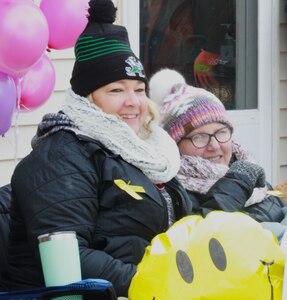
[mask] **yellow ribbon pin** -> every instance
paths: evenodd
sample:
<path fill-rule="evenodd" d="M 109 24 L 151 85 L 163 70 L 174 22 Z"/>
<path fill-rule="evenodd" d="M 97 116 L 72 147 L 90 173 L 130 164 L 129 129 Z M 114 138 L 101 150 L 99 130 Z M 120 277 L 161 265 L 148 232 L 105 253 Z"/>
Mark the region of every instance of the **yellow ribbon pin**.
<path fill-rule="evenodd" d="M 130 185 L 130 183 L 126 183 L 125 181 L 120 179 L 115 179 L 114 182 L 119 188 L 123 190 L 127 193 L 132 197 L 137 200 L 142 200 L 143 198 L 139 195 L 136 193 L 144 193 L 145 191 L 143 187 L 142 186 Z"/>
<path fill-rule="evenodd" d="M 283 197 L 283 193 L 278 190 L 268 190 L 266 193 L 273 196 L 279 197 Z"/>

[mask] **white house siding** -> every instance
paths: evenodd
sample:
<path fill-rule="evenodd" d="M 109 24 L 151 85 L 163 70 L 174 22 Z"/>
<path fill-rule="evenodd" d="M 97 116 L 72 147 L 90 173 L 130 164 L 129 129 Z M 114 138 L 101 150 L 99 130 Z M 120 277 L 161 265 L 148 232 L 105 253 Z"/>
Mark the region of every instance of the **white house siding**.
<path fill-rule="evenodd" d="M 287 5 L 287 1 L 283 0 L 280 0 L 280 31 L 279 29 L 280 34 L 279 38 L 280 42 L 280 52 L 279 61 L 280 59 L 279 68 L 279 98 L 280 102 L 279 125 L 279 133 L 280 137 L 279 144 L 279 183 L 287 178 L 287 14 L 285 11 L 285 5 Z"/>
<path fill-rule="evenodd" d="M 45 104 L 31 112 L 26 112 L 14 113 L 13 123 L 9 131 L 5 135 L 4 137 L 0 137 L 0 186 L 9 183 L 11 176 L 16 165 L 19 161 L 31 151 L 30 142 L 36 131 L 37 124 L 39 123 L 43 115 L 48 112 L 55 112 L 59 110 L 62 100 L 64 96 L 64 92 L 69 85 L 69 81 L 73 65 L 74 59 L 73 48 L 63 50 L 54 50 L 52 49 L 50 53 L 47 53 L 52 60 L 56 73 L 56 83 L 54 91 Z"/>

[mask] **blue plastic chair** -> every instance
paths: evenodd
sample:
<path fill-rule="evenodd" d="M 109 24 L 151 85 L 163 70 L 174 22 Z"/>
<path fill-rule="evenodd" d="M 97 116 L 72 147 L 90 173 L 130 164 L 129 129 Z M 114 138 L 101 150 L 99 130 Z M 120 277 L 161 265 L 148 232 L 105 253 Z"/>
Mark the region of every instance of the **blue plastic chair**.
<path fill-rule="evenodd" d="M 0 292 L 0 300 L 18 300 L 22 299 L 39 300 L 43 300 L 54 299 L 61 296 L 61 300 L 73 300 L 77 299 L 88 300 L 116 300 L 117 298 L 113 286 L 109 281 L 101 279 L 86 279 L 78 282 L 73 283 L 66 285 L 52 287 L 36 288 L 27 290 L 23 290 L 12 292 Z M 77 297 L 77 295 L 80 296 L 82 297 Z"/>

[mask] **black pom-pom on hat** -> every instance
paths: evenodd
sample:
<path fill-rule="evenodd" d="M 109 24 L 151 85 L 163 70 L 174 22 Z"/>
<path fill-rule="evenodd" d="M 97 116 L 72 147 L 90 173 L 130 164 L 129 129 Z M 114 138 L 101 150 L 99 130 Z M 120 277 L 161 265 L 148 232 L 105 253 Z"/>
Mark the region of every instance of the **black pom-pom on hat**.
<path fill-rule="evenodd" d="M 77 40 L 74 48 L 76 61 L 75 62 L 70 82 L 73 91 L 80 96 L 86 97 L 95 90 L 103 86 L 113 82 L 126 79 L 143 81 L 147 85 L 147 80 L 142 63 L 140 61 L 133 52 L 131 48 L 126 27 L 114 24 L 117 9 L 111 0 L 91 0 L 89 3 L 90 7 L 88 11 L 88 24 Z"/>
<path fill-rule="evenodd" d="M 89 7 L 88 14 L 89 12 L 88 18 L 89 22 L 104 23 L 114 23 L 116 16 L 117 9 L 114 5 L 114 3 L 110 0 L 91 0 L 89 3 L 90 9 Z"/>

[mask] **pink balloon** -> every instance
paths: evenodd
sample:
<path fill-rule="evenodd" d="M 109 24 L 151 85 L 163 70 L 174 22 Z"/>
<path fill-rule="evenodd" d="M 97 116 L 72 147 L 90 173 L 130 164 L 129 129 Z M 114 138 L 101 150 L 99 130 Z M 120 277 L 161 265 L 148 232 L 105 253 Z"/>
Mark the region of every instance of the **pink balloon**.
<path fill-rule="evenodd" d="M 64 49 L 69 48 L 74 46 L 77 39 L 84 29 L 87 23 L 88 5 L 89 0 L 42 0 L 40 4 L 40 8 L 43 12 L 46 17 L 48 23 L 49 29 L 49 38 L 48 47 L 55 49 Z"/>
<path fill-rule="evenodd" d="M 39 7 L 31 1 L 15 0 L 0 0 L 0 71 L 19 77 L 26 73 L 37 61 L 41 57 L 47 46 L 49 35 L 49 30 L 46 18 Z"/>
<path fill-rule="evenodd" d="M 12 118 L 16 103 L 17 94 L 15 85 L 13 79 L 7 74 L 0 72 L 0 135 L 4 135 L 9 129 L 11 126 Z"/>
<path fill-rule="evenodd" d="M 21 86 L 20 107 L 22 111 L 25 110 L 29 111 L 37 108 L 44 104 L 48 99 L 52 93 L 55 86 L 55 70 L 52 62 L 50 58 L 45 54 L 39 59 L 39 60 L 23 77 L 21 82 Z"/>

